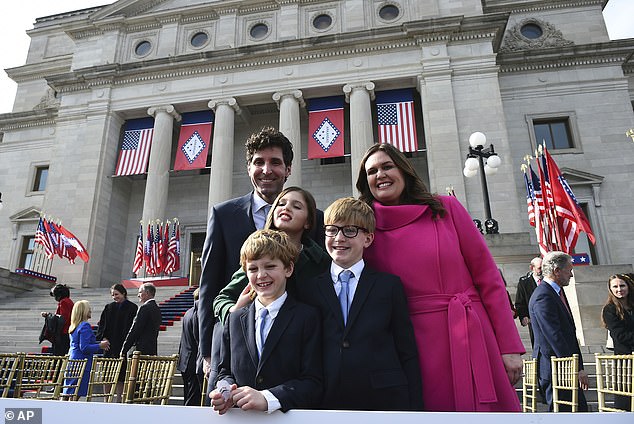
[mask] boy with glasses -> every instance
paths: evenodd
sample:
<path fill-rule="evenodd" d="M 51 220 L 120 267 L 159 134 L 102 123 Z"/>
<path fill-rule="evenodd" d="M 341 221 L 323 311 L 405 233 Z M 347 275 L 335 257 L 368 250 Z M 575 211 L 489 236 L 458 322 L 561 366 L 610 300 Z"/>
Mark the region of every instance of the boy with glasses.
<path fill-rule="evenodd" d="M 323 361 L 325 388 L 325 395 L 321 406 L 325 409 L 371 410 L 422 410 L 422 388 L 417 350 L 405 295 L 399 278 L 390 274 L 380 273 L 366 267 L 362 258 L 365 249 L 374 241 L 375 219 L 372 209 L 364 202 L 351 198 L 343 198 L 337 200 L 326 209 L 324 219 L 327 251 L 332 259 L 330 270 L 311 280 L 297 283 L 298 300 L 316 306 L 321 312 L 323 336 Z"/>

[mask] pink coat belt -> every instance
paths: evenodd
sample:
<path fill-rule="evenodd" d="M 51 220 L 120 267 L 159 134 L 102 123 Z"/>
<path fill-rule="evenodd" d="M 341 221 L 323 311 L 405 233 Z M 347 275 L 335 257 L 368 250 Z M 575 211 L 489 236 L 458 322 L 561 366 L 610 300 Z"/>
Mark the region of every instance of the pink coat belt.
<path fill-rule="evenodd" d="M 476 288 L 472 287 L 461 293 L 418 296 L 410 297 L 408 301 L 409 309 L 411 315 L 439 312 L 447 310 L 451 361 L 452 369 L 454 397 L 457 411 L 475 411 L 474 398 L 480 403 L 497 403 L 497 396 L 495 390 L 490 362 L 480 319 L 472 307 L 472 302 L 482 303 Z M 476 392 L 474 397 L 474 383 Z"/>

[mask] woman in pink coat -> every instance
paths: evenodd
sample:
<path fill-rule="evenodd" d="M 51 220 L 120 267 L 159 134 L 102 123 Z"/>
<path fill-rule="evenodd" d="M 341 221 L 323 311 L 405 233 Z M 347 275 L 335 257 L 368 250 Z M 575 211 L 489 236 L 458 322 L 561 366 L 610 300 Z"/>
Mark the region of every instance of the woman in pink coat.
<path fill-rule="evenodd" d="M 390 144 L 376 144 L 367 151 L 362 160 L 356 185 L 362 199 L 373 207 L 377 223 L 374 243 L 365 251 L 364 258 L 372 268 L 398 275 L 402 280 L 408 299 L 408 305 L 419 349 L 425 409 L 432 411 L 520 411 L 519 400 L 513 386 L 520 378 L 522 365 L 521 356 L 525 351 L 514 323 L 505 288 L 501 276 L 484 240 L 464 207 L 453 197 L 431 195 L 403 154 Z"/>

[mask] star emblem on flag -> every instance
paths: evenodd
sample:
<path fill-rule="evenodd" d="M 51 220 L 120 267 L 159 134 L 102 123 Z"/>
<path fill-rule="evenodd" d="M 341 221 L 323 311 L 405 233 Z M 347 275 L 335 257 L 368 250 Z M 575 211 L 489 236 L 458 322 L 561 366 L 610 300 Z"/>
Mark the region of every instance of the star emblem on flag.
<path fill-rule="evenodd" d="M 206 144 L 198 132 L 194 130 L 194 132 L 189 138 L 183 145 L 181 149 L 189 163 L 192 164 L 205 148 Z"/>
<path fill-rule="evenodd" d="M 325 152 L 327 152 L 341 133 L 337 127 L 326 117 L 322 122 L 317 129 L 313 134 L 313 138 L 321 147 Z"/>

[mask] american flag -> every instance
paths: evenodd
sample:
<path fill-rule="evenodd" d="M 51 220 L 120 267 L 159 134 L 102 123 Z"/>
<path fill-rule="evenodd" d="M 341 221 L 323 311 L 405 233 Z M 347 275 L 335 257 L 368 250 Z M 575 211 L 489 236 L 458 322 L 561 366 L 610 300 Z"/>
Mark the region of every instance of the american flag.
<path fill-rule="evenodd" d="M 377 107 L 378 133 L 380 143 L 388 143 L 393 145 L 403 152 L 410 152 L 417 151 L 418 147 L 412 90 L 408 89 L 377 92 Z"/>
<path fill-rule="evenodd" d="M 44 248 L 45 253 L 49 259 L 53 257 L 53 248 L 44 225 L 44 220 L 40 217 L 37 229 L 35 235 L 35 243 L 41 244 Z"/>
<path fill-rule="evenodd" d="M 144 258 L 146 269 L 146 274 L 154 274 L 154 264 L 152 252 L 153 248 L 152 244 L 154 239 L 152 231 L 152 227 L 151 223 L 148 223 L 147 236 L 145 242 L 144 254 Z"/>
<path fill-rule="evenodd" d="M 132 272 L 136 274 L 140 270 L 143 265 L 143 228 L 141 223 L 140 225 L 138 239 L 137 241 L 135 254 L 133 267 Z"/>
<path fill-rule="evenodd" d="M 175 220 L 172 227 L 172 231 L 167 250 L 167 263 L 165 267 L 165 273 L 171 273 L 180 270 L 180 240 L 179 242 L 180 234 L 179 225 L 177 220 Z"/>
<path fill-rule="evenodd" d="M 150 118 L 128 121 L 126 124 L 126 129 L 124 133 L 123 140 L 118 161 L 116 168 L 115 175 L 129 175 L 142 174 L 146 172 L 153 135 L 153 120 Z"/>
<path fill-rule="evenodd" d="M 549 238 L 548 237 L 550 233 L 549 226 L 547 222 L 542 190 L 539 178 L 532 168 L 529 163 L 529 170 L 531 178 L 532 193 L 534 198 L 535 230 L 540 251 L 543 256 L 550 250 Z"/>
<path fill-rule="evenodd" d="M 153 270 L 152 274 L 157 274 L 161 273 L 163 269 L 162 258 L 162 243 L 161 226 L 158 220 L 155 225 L 155 229 L 153 231 L 153 236 L 154 236 L 152 248 L 153 265 Z"/>

